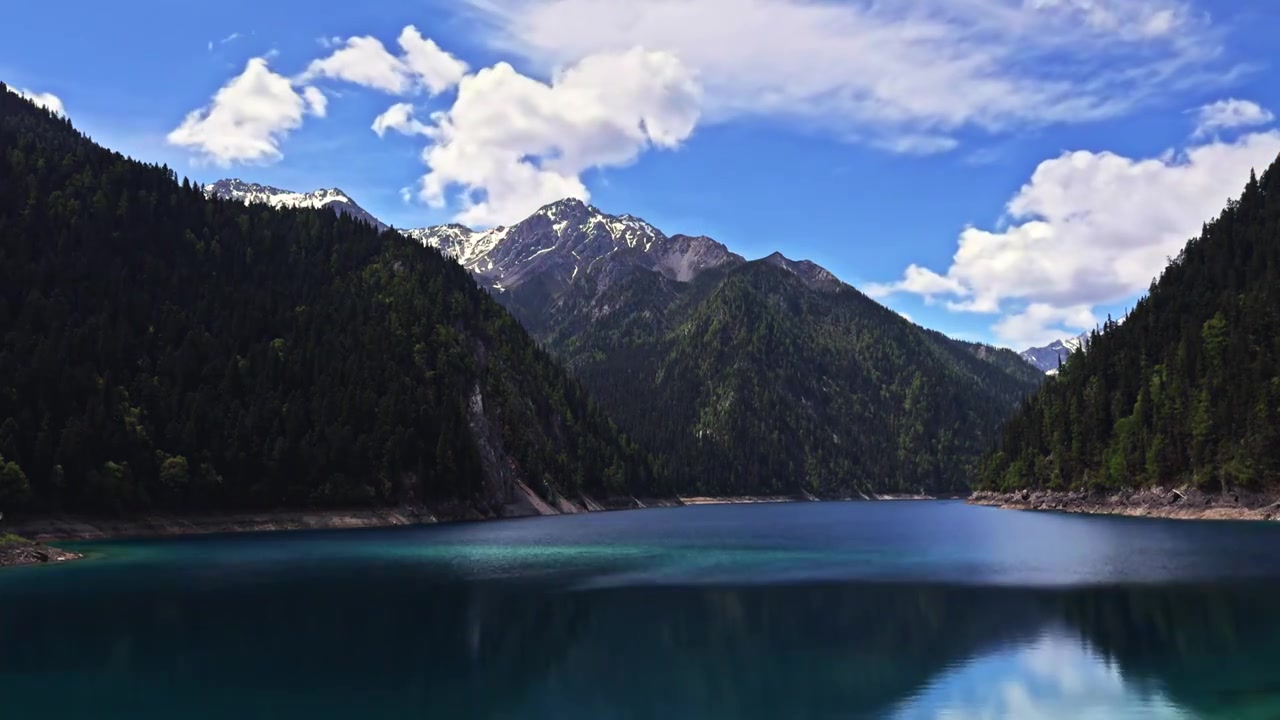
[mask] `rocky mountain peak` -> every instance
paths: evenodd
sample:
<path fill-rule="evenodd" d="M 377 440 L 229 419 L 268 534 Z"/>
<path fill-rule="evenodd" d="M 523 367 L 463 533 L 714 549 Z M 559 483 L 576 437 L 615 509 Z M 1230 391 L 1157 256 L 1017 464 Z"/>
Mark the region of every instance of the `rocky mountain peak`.
<path fill-rule="evenodd" d="M 786 270 L 798 276 L 810 287 L 826 292 L 833 292 L 843 287 L 844 283 L 828 270 L 808 260 L 795 261 L 786 257 L 780 252 L 775 252 L 762 260 L 766 263 Z"/>
<path fill-rule="evenodd" d="M 645 221 L 632 215 L 610 215 L 578 199 L 568 198 L 547 205 L 513 226 L 476 231 L 454 225 L 409 230 L 405 234 L 452 256 L 498 291 L 512 290 L 535 277 L 555 295 L 583 274 L 593 273 L 616 264 L 656 271 L 685 283 L 707 268 L 744 261 L 719 243 L 707 237 L 668 236 Z"/>
<path fill-rule="evenodd" d="M 295 192 L 257 183 L 247 182 L 239 178 L 224 178 L 202 187 L 206 196 L 249 203 L 262 203 L 279 208 L 313 208 L 328 207 L 334 211 L 368 223 L 380 229 L 386 230 L 387 226 L 357 204 L 340 188 L 323 188 L 305 192 Z"/>
<path fill-rule="evenodd" d="M 1029 348 L 1019 354 L 1023 359 L 1046 374 L 1056 374 L 1060 363 L 1065 361 L 1071 353 L 1086 346 L 1088 342 L 1089 333 L 1085 332 L 1077 336 L 1057 340 L 1043 347 Z"/>

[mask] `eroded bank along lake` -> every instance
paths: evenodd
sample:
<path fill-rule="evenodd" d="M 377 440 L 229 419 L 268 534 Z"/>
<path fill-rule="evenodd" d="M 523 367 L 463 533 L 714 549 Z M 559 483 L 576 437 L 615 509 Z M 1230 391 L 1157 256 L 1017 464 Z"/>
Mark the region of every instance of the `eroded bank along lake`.
<path fill-rule="evenodd" d="M 89 559 L 57 566 L 10 568 L 0 573 L 0 690 L 6 717 L 77 718 L 850 718 L 1270 718 L 1280 716 L 1280 524 L 1169 521 L 1014 512 L 950 502 L 865 502 L 691 507 L 397 529 L 253 534 L 68 544 Z"/>

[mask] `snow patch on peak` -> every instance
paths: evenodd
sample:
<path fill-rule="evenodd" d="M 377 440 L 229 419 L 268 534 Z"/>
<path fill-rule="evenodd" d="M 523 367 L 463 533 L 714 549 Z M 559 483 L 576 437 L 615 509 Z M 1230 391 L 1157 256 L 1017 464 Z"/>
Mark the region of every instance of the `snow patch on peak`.
<path fill-rule="evenodd" d="M 1046 346 L 1026 349 L 1019 354 L 1026 362 L 1049 375 L 1057 375 L 1059 363 L 1064 363 L 1072 353 L 1087 347 L 1090 333 L 1086 332 L 1076 336 L 1057 340 Z"/>
<path fill-rule="evenodd" d="M 555 286 L 575 282 L 578 276 L 611 266 L 635 266 L 655 271 L 680 282 L 689 281 L 708 268 L 745 261 L 711 238 L 678 235 L 669 237 L 645 221 L 632 215 L 609 215 L 577 199 L 566 199 L 545 206 L 514 226 L 475 231 L 457 226 L 443 226 L 405 231 L 405 235 L 448 254 L 491 286 L 511 290 L 533 277 L 548 277 Z"/>
<path fill-rule="evenodd" d="M 229 178 L 205 185 L 202 189 L 207 197 L 243 202 L 247 204 L 264 204 L 277 208 L 327 208 L 366 222 L 380 229 L 387 229 L 386 225 L 362 208 L 343 191 L 338 188 L 324 188 L 306 192 L 295 192 L 257 183 L 251 183 L 238 178 Z"/>

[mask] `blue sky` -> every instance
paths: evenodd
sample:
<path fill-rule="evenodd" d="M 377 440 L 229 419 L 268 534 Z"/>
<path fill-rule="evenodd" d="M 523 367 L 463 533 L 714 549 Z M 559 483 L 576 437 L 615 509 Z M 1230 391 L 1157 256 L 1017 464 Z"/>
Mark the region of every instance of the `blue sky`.
<path fill-rule="evenodd" d="M 136 0 L 120 3 L 22 3 L 6 10 L 9 33 L 0 48 L 0 79 L 34 95 L 52 95 L 77 125 L 106 145 L 204 182 L 232 175 L 295 190 L 338 186 L 384 221 L 406 228 L 460 219 L 474 225 L 509 222 L 562 195 L 585 196 L 606 212 L 635 214 L 670 233 L 709 234 L 750 258 L 780 250 L 790 257 L 812 259 L 920 323 L 957 336 L 1020 348 L 1084 329 L 1131 304 L 1176 250 L 1280 151 L 1272 110 L 1280 110 L 1273 35 L 1280 22 L 1280 4 L 1213 0 L 904 0 L 892 3 L 828 0 L 424 0 L 371 3 Z"/>

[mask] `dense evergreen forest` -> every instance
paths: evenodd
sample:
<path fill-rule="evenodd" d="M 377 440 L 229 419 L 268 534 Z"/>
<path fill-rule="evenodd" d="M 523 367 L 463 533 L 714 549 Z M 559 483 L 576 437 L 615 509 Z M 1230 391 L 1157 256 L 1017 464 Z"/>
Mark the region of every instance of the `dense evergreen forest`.
<path fill-rule="evenodd" d="M 999 425 L 1039 383 L 1043 376 L 1011 352 L 953 340 L 917 326 L 846 285 L 820 288 L 769 262 L 757 261 L 704 271 L 691 282 L 680 282 L 640 268 L 606 268 L 582 278 L 548 308 L 531 308 L 518 295 L 504 300 L 526 304 L 517 313 L 568 365 L 625 431 L 654 453 L 662 472 L 685 493 L 730 494 L 788 494 L 806 492 L 830 498 L 889 492 L 956 492 L 966 490 L 981 454 L 995 442 Z"/>
<path fill-rule="evenodd" d="M 1027 400 L 1006 429 L 998 450 L 985 459 L 979 480 L 983 488 L 1001 490 L 1027 488 L 1066 489 L 1191 484 L 1207 489 L 1275 487 L 1280 481 L 1280 161 L 1258 178 L 1252 175 L 1244 191 L 1179 254 L 1122 323 L 1109 319 L 1102 331 L 1091 336 L 1085 352 L 1075 352 L 1042 391 Z"/>
<path fill-rule="evenodd" d="M 622 436 L 581 389 L 459 265 L 416 243 L 327 210 L 278 210 L 209 199 L 166 167 L 142 164 L 97 146 L 70 125 L 0 86 L 0 509 L 97 513 L 456 501 L 491 509 L 505 501 L 517 479 L 547 495 L 664 493 L 645 454 Z"/>

